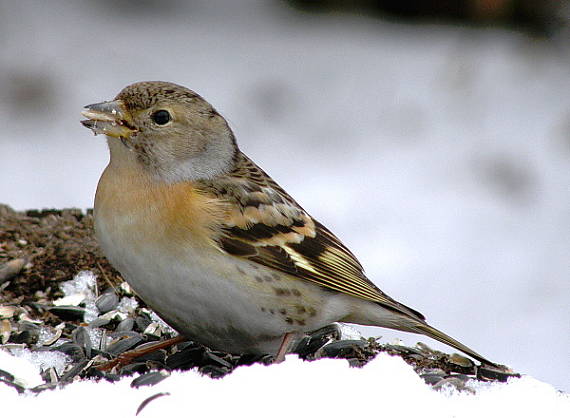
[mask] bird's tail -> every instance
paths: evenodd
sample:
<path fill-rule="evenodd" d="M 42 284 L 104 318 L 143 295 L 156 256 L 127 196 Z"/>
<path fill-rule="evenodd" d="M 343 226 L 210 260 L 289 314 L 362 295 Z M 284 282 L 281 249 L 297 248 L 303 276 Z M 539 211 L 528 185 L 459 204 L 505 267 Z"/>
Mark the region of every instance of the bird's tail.
<path fill-rule="evenodd" d="M 426 323 L 418 321 L 412 321 L 414 322 L 407 331 L 425 335 L 436 340 L 461 351 L 479 361 L 482 363 L 496 367 L 497 365 L 470 348 L 450 336 Z"/>

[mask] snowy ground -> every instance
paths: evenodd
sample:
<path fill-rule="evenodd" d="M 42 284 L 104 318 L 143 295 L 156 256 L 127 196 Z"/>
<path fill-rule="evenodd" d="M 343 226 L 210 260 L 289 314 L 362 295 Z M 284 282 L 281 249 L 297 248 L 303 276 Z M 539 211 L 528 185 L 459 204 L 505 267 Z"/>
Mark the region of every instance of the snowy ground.
<path fill-rule="evenodd" d="M 72 384 L 64 389 L 20 396 L 10 387 L 0 385 L 0 396 L 6 416 L 35 416 L 39 410 L 42 417 L 80 416 L 84 418 L 105 416 L 118 417 L 134 416 L 143 401 L 161 393 L 138 413 L 140 417 L 160 417 L 180 415 L 205 416 L 235 416 L 237 410 L 254 417 L 269 416 L 275 417 L 306 416 L 353 416 L 360 414 L 367 416 L 438 417 L 537 417 L 562 418 L 570 415 L 570 397 L 557 392 L 553 387 L 529 377 L 514 379 L 505 384 L 475 383 L 476 394 L 451 390 L 435 391 L 424 383 L 411 368 L 399 358 L 381 354 L 362 369 L 350 368 L 345 360 L 328 359 L 307 363 L 291 355 L 283 364 L 269 366 L 257 365 L 240 368 L 225 378 L 215 380 L 192 371 L 173 374 L 155 386 L 132 389 L 128 378 L 116 383 L 86 381 Z M 42 382 L 31 364 L 21 358 L 17 360 L 0 350 L 0 369 L 14 370 L 32 384 Z"/>
<path fill-rule="evenodd" d="M 0 5 L 0 201 L 19 209 L 46 207 L 91 207 L 97 180 L 108 158 L 103 138 L 95 138 L 79 124 L 81 106 L 113 97 L 124 85 L 141 80 L 169 80 L 191 87 L 208 99 L 231 121 L 242 149 L 279 181 L 307 210 L 338 234 L 362 261 L 370 278 L 391 295 L 424 313 L 432 323 L 492 359 L 569 392 L 570 301 L 570 189 L 570 58 L 555 46 L 508 31 L 392 24 L 373 19 L 344 16 L 300 16 L 275 2 L 190 2 L 175 9 L 157 7 L 151 14 L 117 13 L 111 2 L 23 1 Z M 400 367 L 396 360 L 381 359 L 359 374 L 334 361 L 308 365 L 290 361 L 275 368 L 239 372 L 233 379 L 254 379 L 258 383 L 251 396 L 267 391 L 280 400 L 292 393 L 267 384 L 283 374 L 299 374 L 332 385 L 326 375 L 351 374 L 353 380 L 334 385 L 326 395 L 311 398 L 310 410 L 325 402 L 345 408 L 396 408 L 396 399 L 379 376 Z M 541 393 L 555 405 L 553 389 L 529 378 L 501 387 L 492 387 L 476 398 L 432 394 L 417 381 L 418 396 L 433 406 L 483 408 L 494 397 L 519 396 L 521 411 L 531 409 L 529 393 Z M 169 391 L 183 401 L 190 391 L 200 403 L 211 399 L 205 385 L 227 385 L 233 380 L 206 383 L 181 391 L 176 379 L 202 380 L 191 373 L 167 379 L 162 386 L 135 392 L 136 402 L 96 407 L 128 409 L 156 391 Z M 64 396 L 78 398 L 83 387 L 94 400 L 114 391 L 111 385 L 82 384 L 18 405 L 18 411 Z M 402 379 L 391 376 L 404 386 L 414 379 L 402 364 Z M 390 341 L 396 334 L 373 328 L 366 335 L 384 335 Z M 149 414 L 169 399 L 163 398 L 148 405 Z M 403 408 L 418 408 L 423 403 L 400 402 Z M 397 336 L 412 344 L 420 338 Z M 359 397 L 353 387 L 371 392 Z M 230 402 L 215 406 L 231 409 Z"/>

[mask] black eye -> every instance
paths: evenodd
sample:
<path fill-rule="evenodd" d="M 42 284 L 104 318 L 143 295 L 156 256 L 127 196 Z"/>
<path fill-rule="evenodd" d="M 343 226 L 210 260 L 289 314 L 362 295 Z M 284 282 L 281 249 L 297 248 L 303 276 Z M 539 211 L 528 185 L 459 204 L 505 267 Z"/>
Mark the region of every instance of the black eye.
<path fill-rule="evenodd" d="M 171 116 L 169 112 L 165 110 L 158 110 L 151 115 L 152 120 L 159 125 L 163 125 L 167 123 L 171 120 Z"/>

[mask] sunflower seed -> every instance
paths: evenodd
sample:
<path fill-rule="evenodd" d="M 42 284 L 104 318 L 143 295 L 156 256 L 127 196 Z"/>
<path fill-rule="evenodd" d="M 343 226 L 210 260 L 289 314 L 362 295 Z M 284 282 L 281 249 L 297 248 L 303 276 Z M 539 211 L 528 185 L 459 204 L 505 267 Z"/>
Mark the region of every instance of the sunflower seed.
<path fill-rule="evenodd" d="M 149 362 L 154 362 L 162 364 L 164 364 L 165 361 L 167 356 L 166 350 L 161 349 L 159 350 L 154 350 L 143 355 L 139 357 L 138 358 L 139 361 Z M 137 349 L 141 349 L 142 351 L 142 347 L 146 344 L 142 344 L 138 346 L 137 345 Z M 150 344 L 155 344 L 154 340 L 153 342 L 147 343 Z"/>
<path fill-rule="evenodd" d="M 111 321 L 111 320 L 100 316 L 89 323 L 89 328 L 99 328 L 108 325 Z"/>
<path fill-rule="evenodd" d="M 86 298 L 86 297 L 85 293 L 81 292 L 77 293 L 74 293 L 70 295 L 57 299 L 53 300 L 53 305 L 56 306 L 79 306 Z"/>
<path fill-rule="evenodd" d="M 366 345 L 366 342 L 361 340 L 340 340 L 326 345 L 320 350 L 323 357 L 340 358 L 344 358 L 353 357 L 357 354 L 358 350 Z"/>
<path fill-rule="evenodd" d="M 481 380 L 496 380 L 502 382 L 506 382 L 509 377 L 520 377 L 520 374 L 505 371 L 489 366 L 482 366 L 477 369 L 477 378 Z"/>
<path fill-rule="evenodd" d="M 46 328 L 48 327 L 44 327 L 43 333 L 44 334 L 40 333 L 40 343 L 45 346 L 50 346 L 60 339 L 65 325 L 66 324 L 62 323 L 55 327 L 53 333 Z"/>
<path fill-rule="evenodd" d="M 225 367 L 229 369 L 233 368 L 232 364 L 220 357 L 212 353 L 213 352 L 206 351 L 204 354 L 203 359 L 208 362 L 212 363 L 216 363 L 217 365 Z"/>
<path fill-rule="evenodd" d="M 125 337 L 141 337 L 141 334 L 137 332 L 133 331 L 117 331 L 109 334 L 110 337 L 114 339 Z"/>
<path fill-rule="evenodd" d="M 163 371 L 152 372 L 144 374 L 134 379 L 131 383 L 131 387 L 136 388 L 143 386 L 152 386 L 157 384 L 171 375 L 169 372 L 163 370 Z"/>
<path fill-rule="evenodd" d="M 34 393 L 38 393 L 49 389 L 54 389 L 58 387 L 59 386 L 59 382 L 49 382 L 51 383 L 47 383 L 36 386 L 30 389 L 30 391 Z"/>
<path fill-rule="evenodd" d="M 10 373 L 4 370 L 0 369 L 0 380 L 12 382 L 15 380 L 15 377 Z"/>
<path fill-rule="evenodd" d="M 91 358 L 92 345 L 91 340 L 89 333 L 85 327 L 80 326 L 75 329 L 72 333 L 72 338 L 73 342 L 82 347 L 83 347 L 85 354 L 87 358 Z"/>
<path fill-rule="evenodd" d="M 22 269 L 26 266 L 27 262 L 24 258 L 20 258 L 18 259 L 14 259 L 7 262 L 1 265 L 0 266 L 0 284 L 11 279 L 20 273 Z"/>
<path fill-rule="evenodd" d="M 157 323 L 152 322 L 145 329 L 143 333 L 143 334 L 152 336 L 159 337 L 162 335 L 162 331 L 160 325 Z"/>
<path fill-rule="evenodd" d="M 107 346 L 107 353 L 114 355 L 120 354 L 134 347 L 144 339 L 139 335 L 135 335 L 137 336 L 132 336 L 120 339 Z"/>
<path fill-rule="evenodd" d="M 203 357 L 204 349 L 201 347 L 194 345 L 186 348 L 173 354 L 166 359 L 166 364 L 168 368 L 173 369 L 187 370 L 194 367 L 200 365 Z"/>
<path fill-rule="evenodd" d="M 130 318 L 126 318 L 120 322 L 116 327 L 116 331 L 132 331 L 135 323 L 134 319 Z"/>
<path fill-rule="evenodd" d="M 449 385 L 461 391 L 467 389 L 464 382 L 462 380 L 455 377 L 447 377 L 434 384 L 433 387 L 435 390 L 439 390 L 443 388 L 444 386 L 448 386 Z"/>
<path fill-rule="evenodd" d="M 135 323 L 139 331 L 144 332 L 145 329 L 150 325 L 152 321 L 147 317 L 143 316 L 137 316 L 136 320 L 135 318 Z"/>
<path fill-rule="evenodd" d="M 0 344 L 4 344 L 9 341 L 12 330 L 12 327 L 10 322 L 8 319 L 4 319 L 0 321 Z"/>
<path fill-rule="evenodd" d="M 65 382 L 73 380 L 74 377 L 78 375 L 89 365 L 90 361 L 86 359 L 76 364 L 61 376 L 60 380 L 61 382 Z"/>
<path fill-rule="evenodd" d="M 153 395 L 145 399 L 138 407 L 135 415 L 138 416 L 141 411 L 152 401 L 163 396 L 168 396 L 171 394 L 168 392 L 162 392 Z"/>
<path fill-rule="evenodd" d="M 119 299 L 117 295 L 112 291 L 107 291 L 101 295 L 96 299 L 95 304 L 100 313 L 104 314 L 116 308 L 119 303 Z"/>
<path fill-rule="evenodd" d="M 111 321 L 121 321 L 128 317 L 127 316 L 126 314 L 117 310 L 112 310 L 104 314 L 100 315 L 99 315 L 98 319 L 105 319 Z"/>
<path fill-rule="evenodd" d="M 448 361 L 453 364 L 464 368 L 470 368 L 474 366 L 474 363 L 468 358 L 460 355 L 456 353 L 454 353 L 449 356 Z"/>
<path fill-rule="evenodd" d="M 34 334 L 33 331 L 27 329 L 20 332 L 11 335 L 10 340 L 10 342 L 18 344 L 32 345 L 36 343 L 38 339 L 38 335 Z"/>
<path fill-rule="evenodd" d="M 24 393 L 25 392 L 25 388 L 22 386 L 16 383 L 11 381 L 5 380 L 0 377 L 0 383 L 2 383 L 10 387 L 12 387 L 20 394 Z"/>
<path fill-rule="evenodd" d="M 150 369 L 146 363 L 147 362 L 141 362 L 139 361 L 135 363 L 130 363 L 121 367 L 120 368 L 120 375 L 123 376 L 129 376 L 135 373 L 143 374 L 147 373 L 151 370 Z"/>
<path fill-rule="evenodd" d="M 470 376 L 464 374 L 456 373 L 458 374 L 453 374 L 450 376 L 461 380 L 466 383 L 467 382 L 471 380 L 472 380 Z"/>
<path fill-rule="evenodd" d="M 0 305 L 0 319 L 8 319 L 12 318 L 17 310 L 17 307 L 13 306 L 4 306 Z"/>
<path fill-rule="evenodd" d="M 46 309 L 51 313 L 57 315 L 61 319 L 65 321 L 82 321 L 85 313 L 85 309 L 81 307 L 68 305 L 59 306 L 49 307 Z"/>
<path fill-rule="evenodd" d="M 399 353 L 406 354 L 416 354 L 421 356 L 425 358 L 425 353 L 422 353 L 422 351 L 418 349 L 401 345 L 391 344 L 386 344 L 385 347 L 395 351 Z"/>
<path fill-rule="evenodd" d="M 420 376 L 425 382 L 426 383 L 430 385 L 433 385 L 439 382 L 445 378 L 443 376 L 438 374 L 427 373 L 425 374 L 421 374 Z"/>
<path fill-rule="evenodd" d="M 58 351 L 63 353 L 71 357 L 74 362 L 84 361 L 85 357 L 85 354 L 81 346 L 71 342 L 67 342 L 58 346 L 50 349 L 53 351 Z"/>
<path fill-rule="evenodd" d="M 340 339 L 341 331 L 337 324 L 333 324 L 322 328 L 301 339 L 292 351 L 298 354 L 301 358 L 305 358 L 313 354 L 330 341 Z"/>
<path fill-rule="evenodd" d="M 433 349 L 426 344 L 422 342 L 417 342 L 416 344 L 416 348 L 420 350 L 423 354 L 432 355 L 437 355 L 439 352 Z"/>
<path fill-rule="evenodd" d="M 43 379 L 45 383 L 51 383 L 58 382 L 59 378 L 57 372 L 54 367 L 50 367 L 50 368 L 43 370 L 40 374 Z"/>

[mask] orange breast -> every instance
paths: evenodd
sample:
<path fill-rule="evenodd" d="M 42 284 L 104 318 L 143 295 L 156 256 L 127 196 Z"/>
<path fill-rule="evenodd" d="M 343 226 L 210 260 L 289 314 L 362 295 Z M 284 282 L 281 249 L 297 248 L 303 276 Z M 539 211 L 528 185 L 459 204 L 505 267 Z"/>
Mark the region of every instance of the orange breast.
<path fill-rule="evenodd" d="M 99 181 L 95 202 L 95 211 L 96 223 L 104 223 L 107 233 L 115 233 L 131 241 L 141 240 L 154 241 L 168 247 L 176 247 L 181 245 L 204 246 L 212 246 L 212 239 L 216 237 L 218 221 L 224 218 L 228 210 L 224 202 L 198 190 L 192 182 L 169 184 L 155 180 L 141 169 L 122 167 L 118 168 L 109 165 Z"/>

